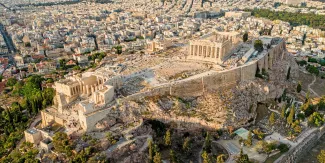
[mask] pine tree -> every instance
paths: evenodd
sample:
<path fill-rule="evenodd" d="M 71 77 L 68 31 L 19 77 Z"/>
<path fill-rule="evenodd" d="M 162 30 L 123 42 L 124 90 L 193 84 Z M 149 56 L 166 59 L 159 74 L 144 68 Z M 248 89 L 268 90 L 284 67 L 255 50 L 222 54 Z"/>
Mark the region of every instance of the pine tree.
<path fill-rule="evenodd" d="M 208 151 L 203 151 L 202 155 L 201 155 L 203 159 L 203 163 L 210 163 L 211 162 L 209 158 L 209 156 L 207 152 Z"/>
<path fill-rule="evenodd" d="M 211 137 L 209 132 L 207 132 L 205 139 L 204 146 L 204 150 L 209 153 L 211 152 L 211 147 L 212 149 L 211 144 Z"/>
<path fill-rule="evenodd" d="M 148 143 L 149 153 L 148 160 L 149 158 L 149 163 L 151 163 L 153 161 L 154 151 L 154 146 L 152 140 L 149 140 Z"/>
<path fill-rule="evenodd" d="M 216 163 L 224 163 L 224 159 L 225 155 L 224 154 L 220 154 L 222 155 L 217 156 L 217 160 Z"/>
<path fill-rule="evenodd" d="M 248 155 L 243 153 L 242 147 L 239 155 L 238 157 L 237 155 L 236 162 L 237 163 L 250 163 Z"/>
<path fill-rule="evenodd" d="M 272 112 L 269 118 L 269 123 L 270 125 L 274 125 L 275 121 L 275 117 L 274 112 Z"/>
<path fill-rule="evenodd" d="M 246 42 L 248 39 L 248 33 L 246 31 L 243 36 L 243 42 Z"/>
<path fill-rule="evenodd" d="M 251 146 L 252 144 L 252 132 L 250 131 L 249 130 L 247 138 L 246 143 L 247 146 Z"/>
<path fill-rule="evenodd" d="M 170 146 L 171 144 L 171 134 L 169 128 L 166 132 L 164 139 L 165 140 L 165 144 L 166 146 Z"/>
<path fill-rule="evenodd" d="M 291 67 L 289 67 L 287 74 L 287 80 L 291 79 L 290 78 L 290 75 Z"/>
<path fill-rule="evenodd" d="M 170 163 L 177 163 L 177 159 L 174 151 L 172 150 L 170 150 Z"/>
<path fill-rule="evenodd" d="M 285 119 L 286 117 L 286 108 L 287 107 L 283 106 L 281 112 L 281 118 Z"/>
<path fill-rule="evenodd" d="M 156 154 L 155 154 L 153 162 L 156 163 L 162 163 L 161 156 L 160 152 L 156 152 Z"/>
<path fill-rule="evenodd" d="M 189 141 L 191 141 L 189 137 L 186 137 L 183 143 L 183 146 L 182 147 L 185 152 L 188 152 L 190 150 L 191 142 Z"/>
<path fill-rule="evenodd" d="M 310 93 L 308 89 L 306 96 L 306 98 L 305 102 L 309 101 L 310 97 Z"/>
<path fill-rule="evenodd" d="M 325 150 L 321 150 L 317 157 L 317 160 L 321 163 L 325 163 Z"/>
<path fill-rule="evenodd" d="M 287 123 L 291 125 L 293 123 L 295 112 L 294 107 L 291 107 L 291 109 L 289 115 L 287 119 Z"/>
<path fill-rule="evenodd" d="M 297 92 L 300 93 L 302 89 L 302 87 L 301 82 L 299 82 L 296 89 L 297 89 Z"/>

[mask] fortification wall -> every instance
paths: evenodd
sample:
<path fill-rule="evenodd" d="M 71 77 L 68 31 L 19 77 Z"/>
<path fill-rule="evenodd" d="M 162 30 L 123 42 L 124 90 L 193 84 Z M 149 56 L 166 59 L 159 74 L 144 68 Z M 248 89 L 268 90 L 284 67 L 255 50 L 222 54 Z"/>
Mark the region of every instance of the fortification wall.
<path fill-rule="evenodd" d="M 80 110 L 79 113 L 79 120 L 82 127 L 86 132 L 93 131 L 95 129 L 95 125 L 96 125 L 98 121 L 108 116 L 106 115 L 108 114 L 112 111 L 111 108 L 106 108 L 108 109 L 103 109 L 95 112 L 89 115 L 84 115 Z"/>
<path fill-rule="evenodd" d="M 191 96 L 200 96 L 206 91 L 220 89 L 226 89 L 235 86 L 238 82 L 242 81 L 246 81 L 255 79 L 257 67 L 261 70 L 264 69 L 266 70 L 271 69 L 273 64 L 279 59 L 279 60 L 283 59 L 284 49 L 285 51 L 285 44 L 283 40 L 281 43 L 271 49 L 263 56 L 262 56 L 257 60 L 235 68 L 219 72 L 211 71 L 196 75 L 189 78 L 164 84 L 145 92 L 140 92 L 126 97 L 118 100 L 120 102 L 131 100 L 135 100 L 143 98 L 150 96 L 161 95 L 168 95 L 184 97 Z"/>

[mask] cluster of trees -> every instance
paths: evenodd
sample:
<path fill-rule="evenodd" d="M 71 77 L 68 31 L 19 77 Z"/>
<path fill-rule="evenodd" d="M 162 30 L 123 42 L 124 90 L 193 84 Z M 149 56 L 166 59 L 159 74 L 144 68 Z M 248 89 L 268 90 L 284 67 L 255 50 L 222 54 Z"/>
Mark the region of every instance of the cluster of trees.
<path fill-rule="evenodd" d="M 70 68 L 73 68 L 75 66 L 73 65 L 70 66 L 69 64 L 69 66 L 65 64 L 69 61 L 65 59 L 60 59 L 59 62 L 59 69 L 62 70 L 66 70 Z M 78 62 L 76 61 L 77 66 L 78 64 Z"/>
<path fill-rule="evenodd" d="M 299 113 L 296 114 L 296 111 L 294 106 L 292 105 L 289 110 L 287 106 L 283 107 L 281 111 L 281 119 L 287 122 L 288 126 L 290 126 L 289 135 L 290 136 L 295 136 L 301 132 L 302 130 L 300 123 L 306 118 L 304 117 L 308 117 L 308 125 L 310 126 L 314 126 L 318 127 L 324 124 L 325 120 L 323 115 L 316 111 L 317 110 L 324 110 L 325 108 L 325 97 L 322 97 L 317 104 L 313 104 L 310 99 L 309 96 L 309 92 L 307 92 L 306 99 L 303 105 L 301 105 L 299 109 Z M 271 125 L 275 118 L 271 115 L 269 119 L 269 122 Z M 299 83 L 297 87 L 297 92 L 301 91 L 301 84 Z"/>
<path fill-rule="evenodd" d="M 101 60 L 100 61 L 105 57 L 107 56 L 106 53 L 102 52 L 97 52 L 99 53 L 95 53 L 89 56 L 88 57 L 89 60 L 95 61 L 97 59 Z"/>
<path fill-rule="evenodd" d="M 303 60 L 299 61 L 297 61 L 297 63 L 299 66 L 303 66 L 308 64 L 307 61 Z"/>
<path fill-rule="evenodd" d="M 299 66 L 303 66 L 307 65 L 306 68 L 306 70 L 312 74 L 315 74 L 317 77 L 320 73 L 319 68 L 314 66 L 310 64 L 307 63 L 310 62 L 311 63 L 317 63 L 321 65 L 321 66 L 325 66 L 325 59 L 318 59 L 310 57 L 308 57 L 308 62 L 307 61 L 303 60 L 299 61 L 297 61 L 297 63 Z"/>
<path fill-rule="evenodd" d="M 122 54 L 122 46 L 118 45 L 119 46 L 115 46 L 114 49 L 116 49 L 117 54 Z"/>
<path fill-rule="evenodd" d="M 153 140 L 149 140 L 148 145 L 149 150 L 148 161 L 150 163 L 162 163 L 161 154 L 159 151 L 159 149 L 156 143 L 155 145 L 152 141 Z M 169 153 L 174 154 L 172 151 Z M 173 155 L 174 158 L 172 159 L 175 159 L 175 155 Z"/>
<path fill-rule="evenodd" d="M 261 132 L 259 128 L 255 129 L 254 128 L 253 132 L 257 137 L 258 139 L 263 140 L 265 136 L 265 135 L 262 131 Z"/>
<path fill-rule="evenodd" d="M 106 159 L 106 157 L 98 153 L 99 152 L 100 152 L 97 147 L 98 142 L 97 139 L 92 138 L 91 136 L 85 135 L 82 136 L 82 140 L 88 143 L 89 141 L 89 146 L 83 149 L 77 153 L 73 153 L 72 150 L 75 146 L 75 144 L 68 136 L 65 132 L 57 132 L 53 137 L 53 144 L 55 151 L 64 155 L 67 161 L 68 160 L 72 163 L 79 163 L 94 162 L 98 162 L 105 163 L 110 161 Z M 60 161 L 55 159 L 51 161 L 58 162 Z"/>
<path fill-rule="evenodd" d="M 6 162 L 23 163 L 23 162 L 30 163 L 39 163 L 40 161 L 36 159 L 35 158 L 38 153 L 39 153 L 38 149 L 33 148 L 33 144 L 28 142 L 23 142 L 20 147 L 20 148 L 13 151 L 12 152 L 8 157 L 5 157 L 0 160 L 0 162 Z"/>
<path fill-rule="evenodd" d="M 243 153 L 243 151 L 241 148 L 240 154 L 237 156 L 235 161 L 237 162 L 235 163 L 252 163 L 252 161 L 250 161 L 248 155 Z"/>
<path fill-rule="evenodd" d="M 302 130 L 300 125 L 300 121 L 304 119 L 304 115 L 301 117 L 297 116 L 298 118 L 299 119 L 295 119 L 295 107 L 293 106 L 292 105 L 288 114 L 287 109 L 288 111 L 287 106 L 284 106 L 281 111 L 281 119 L 285 121 L 286 121 L 287 125 L 291 127 L 288 134 L 291 136 L 299 134 Z"/>
<path fill-rule="evenodd" d="M 63 132 L 57 132 L 53 137 L 53 145 L 56 151 L 60 153 L 66 154 L 67 156 L 71 156 L 72 154 L 72 143 L 69 139 L 67 134 Z"/>
<path fill-rule="evenodd" d="M 312 126 L 316 126 L 318 127 L 322 125 L 323 125 L 325 120 L 324 119 L 324 115 L 321 114 L 317 112 L 314 112 L 313 114 L 308 117 L 308 124 Z"/>
<path fill-rule="evenodd" d="M 312 65 L 308 64 L 306 67 L 306 69 L 309 73 L 314 74 L 317 76 L 319 75 L 319 69 L 316 67 Z"/>
<path fill-rule="evenodd" d="M 244 143 L 245 146 L 251 146 L 253 142 L 252 132 L 250 131 L 249 130 L 247 137 L 247 139 L 244 139 L 240 138 L 239 141 L 240 145 L 242 143 Z"/>
<path fill-rule="evenodd" d="M 324 27 L 325 21 L 325 17 L 321 15 L 317 15 L 313 13 L 294 13 L 282 11 L 273 11 L 266 9 L 256 9 L 252 10 L 247 10 L 250 11 L 251 11 L 253 16 L 267 18 L 271 20 L 280 20 L 288 22 L 293 26 L 306 25 L 314 28 L 318 28 L 322 30 L 325 30 L 325 25 Z"/>
<path fill-rule="evenodd" d="M 42 90 L 41 83 L 44 79 L 39 76 L 30 76 L 24 81 L 18 81 L 12 78 L 8 80 L 7 86 L 12 87 L 12 96 L 20 96 L 24 98 L 21 101 L 12 103 L 10 108 L 5 109 L 1 108 L 0 109 L 0 157 L 4 156 L 9 152 L 16 146 L 16 142 L 20 140 L 23 136 L 23 132 L 27 127 L 29 123 L 29 119 L 38 113 L 42 109 L 53 104 L 54 90 L 51 88 L 46 88 Z"/>
<path fill-rule="evenodd" d="M 320 163 L 325 163 L 325 150 L 321 150 L 317 157 L 317 159 L 319 162 Z"/>
<path fill-rule="evenodd" d="M 207 132 L 205 138 L 203 149 L 203 151 L 201 155 L 203 162 L 204 163 L 212 163 L 211 159 L 209 158 L 213 155 L 212 152 L 212 140 L 211 136 L 209 132 Z M 216 157 L 216 163 L 224 163 L 226 158 L 227 157 L 223 154 L 221 154 Z"/>
<path fill-rule="evenodd" d="M 256 77 L 267 80 L 269 79 L 269 75 L 265 69 L 263 67 L 262 69 L 262 73 L 260 70 L 258 66 L 257 67 L 255 77 Z"/>
<path fill-rule="evenodd" d="M 267 142 L 263 140 L 261 140 L 257 142 L 255 147 L 258 152 L 270 154 L 272 151 L 277 149 L 281 152 L 283 153 L 289 150 L 289 148 L 286 144 L 282 144 L 282 143 L 278 145 L 277 144 L 276 142 Z"/>
<path fill-rule="evenodd" d="M 113 145 L 117 143 L 117 139 L 113 136 L 111 132 L 107 132 L 106 135 L 106 137 L 110 144 Z"/>

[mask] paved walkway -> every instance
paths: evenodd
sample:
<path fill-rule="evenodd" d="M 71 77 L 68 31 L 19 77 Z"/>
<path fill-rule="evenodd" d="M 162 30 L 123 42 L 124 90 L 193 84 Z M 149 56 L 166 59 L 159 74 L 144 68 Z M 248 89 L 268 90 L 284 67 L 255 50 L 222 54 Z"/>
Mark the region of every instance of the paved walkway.
<path fill-rule="evenodd" d="M 141 135 L 143 136 L 138 136 L 131 140 L 127 140 L 124 138 L 123 138 L 117 142 L 117 143 L 110 147 L 105 151 L 103 153 L 107 156 L 105 157 L 109 157 L 112 153 L 112 152 L 118 148 L 121 148 L 135 141 L 140 138 L 147 138 L 147 140 L 144 144 L 139 150 L 139 152 L 143 152 L 148 146 L 148 140 L 152 140 L 152 136 L 150 135 Z"/>
<path fill-rule="evenodd" d="M 239 140 L 217 140 L 219 141 L 214 141 L 224 147 L 227 151 L 229 155 L 229 159 L 225 162 L 230 163 L 236 163 L 235 158 L 240 152 L 241 146 L 238 141 Z M 253 141 L 253 145 L 250 147 L 243 147 L 243 152 L 247 154 L 249 157 L 250 158 L 255 160 L 259 162 L 263 162 L 266 160 L 267 156 L 266 154 L 259 154 L 254 148 L 255 144 Z"/>

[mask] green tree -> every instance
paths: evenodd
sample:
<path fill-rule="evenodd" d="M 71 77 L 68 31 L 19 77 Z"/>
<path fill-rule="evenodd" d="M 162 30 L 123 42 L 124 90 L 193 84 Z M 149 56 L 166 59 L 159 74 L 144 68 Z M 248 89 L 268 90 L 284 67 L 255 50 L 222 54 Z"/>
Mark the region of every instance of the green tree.
<path fill-rule="evenodd" d="M 237 156 L 235 161 L 237 162 L 235 163 L 251 163 L 247 154 L 244 154 L 242 149 L 241 148 L 240 154 Z"/>
<path fill-rule="evenodd" d="M 310 96 L 310 94 L 309 89 L 306 94 L 306 100 L 304 101 L 309 102 Z"/>
<path fill-rule="evenodd" d="M 250 131 L 249 130 L 247 138 L 245 142 L 245 143 L 247 146 L 251 146 L 252 144 L 252 132 Z"/>
<path fill-rule="evenodd" d="M 166 133 L 164 138 L 165 144 L 166 146 L 170 146 L 171 144 L 171 133 L 169 129 L 166 131 Z"/>
<path fill-rule="evenodd" d="M 73 70 L 77 70 L 76 71 L 81 69 L 80 66 L 77 65 L 73 67 Z"/>
<path fill-rule="evenodd" d="M 162 163 L 161 156 L 160 152 L 156 152 L 154 158 L 153 162 L 156 163 Z"/>
<path fill-rule="evenodd" d="M 57 132 L 53 137 L 53 145 L 56 151 L 60 153 L 64 153 L 68 156 L 71 156 L 72 154 L 72 144 L 69 139 L 67 134 L 63 132 Z"/>
<path fill-rule="evenodd" d="M 223 154 L 219 155 L 218 154 L 216 161 L 217 159 L 216 163 L 224 163 L 225 162 L 224 159 L 225 155 Z"/>
<path fill-rule="evenodd" d="M 174 151 L 172 150 L 170 150 L 170 163 L 177 163 L 177 161 L 178 163 L 177 158 Z"/>
<path fill-rule="evenodd" d="M 258 139 L 262 140 L 263 138 L 264 140 L 264 133 L 262 131 L 261 132 L 259 128 L 255 129 L 254 128 L 253 132 L 256 136 L 257 134 Z"/>
<path fill-rule="evenodd" d="M 201 154 L 203 161 L 203 163 L 211 163 L 209 156 L 207 151 L 203 151 L 202 156 Z"/>
<path fill-rule="evenodd" d="M 111 145 L 117 144 L 115 143 L 118 141 L 115 140 L 111 132 L 107 132 L 106 135 L 107 140 L 109 141 Z"/>
<path fill-rule="evenodd" d="M 149 159 L 149 163 L 151 163 L 153 161 L 154 153 L 154 145 L 151 139 L 149 140 L 148 141 L 148 145 L 149 151 L 148 149 L 149 154 L 148 159 Z"/>
<path fill-rule="evenodd" d="M 206 152 L 211 153 L 211 148 L 212 150 L 211 141 L 212 143 L 211 138 L 211 137 L 209 132 L 207 132 L 206 135 L 204 144 L 204 148 L 203 148 Z"/>
<path fill-rule="evenodd" d="M 289 80 L 290 78 L 291 67 L 289 67 L 287 72 L 287 76 L 286 79 Z"/>
<path fill-rule="evenodd" d="M 293 105 L 290 110 L 290 112 L 287 118 L 287 123 L 291 125 L 293 122 L 295 114 L 295 110 Z"/>
<path fill-rule="evenodd" d="M 316 126 L 318 127 L 324 124 L 325 120 L 324 117 L 325 116 L 317 112 L 314 112 L 313 114 L 308 117 L 308 124 L 312 126 Z"/>
<path fill-rule="evenodd" d="M 300 83 L 299 81 L 296 89 L 298 93 L 300 93 L 302 89 L 301 81 Z"/>
<path fill-rule="evenodd" d="M 321 150 L 319 154 L 317 155 L 317 159 L 319 163 L 325 163 L 325 150 Z"/>
<path fill-rule="evenodd" d="M 318 109 L 321 110 L 325 110 L 325 96 L 322 96 L 318 104 L 316 105 L 318 105 Z"/>
<path fill-rule="evenodd" d="M 260 52 L 263 51 L 263 42 L 260 40 L 255 40 L 254 45 L 254 49 Z"/>
<path fill-rule="evenodd" d="M 285 119 L 286 117 L 286 107 L 284 105 L 281 110 L 281 118 Z"/>
<path fill-rule="evenodd" d="M 191 147 L 191 139 L 188 137 L 186 137 L 183 143 L 182 149 L 184 150 L 182 151 L 188 152 L 189 152 L 189 151 Z"/>
<path fill-rule="evenodd" d="M 274 112 L 272 112 L 269 118 L 269 123 L 272 127 L 274 125 L 275 121 L 275 116 Z"/>
<path fill-rule="evenodd" d="M 6 86 L 8 86 L 12 87 L 17 83 L 17 79 L 15 78 L 9 78 L 7 81 Z"/>
<path fill-rule="evenodd" d="M 248 39 L 248 33 L 246 31 L 243 36 L 243 42 L 246 42 Z"/>

